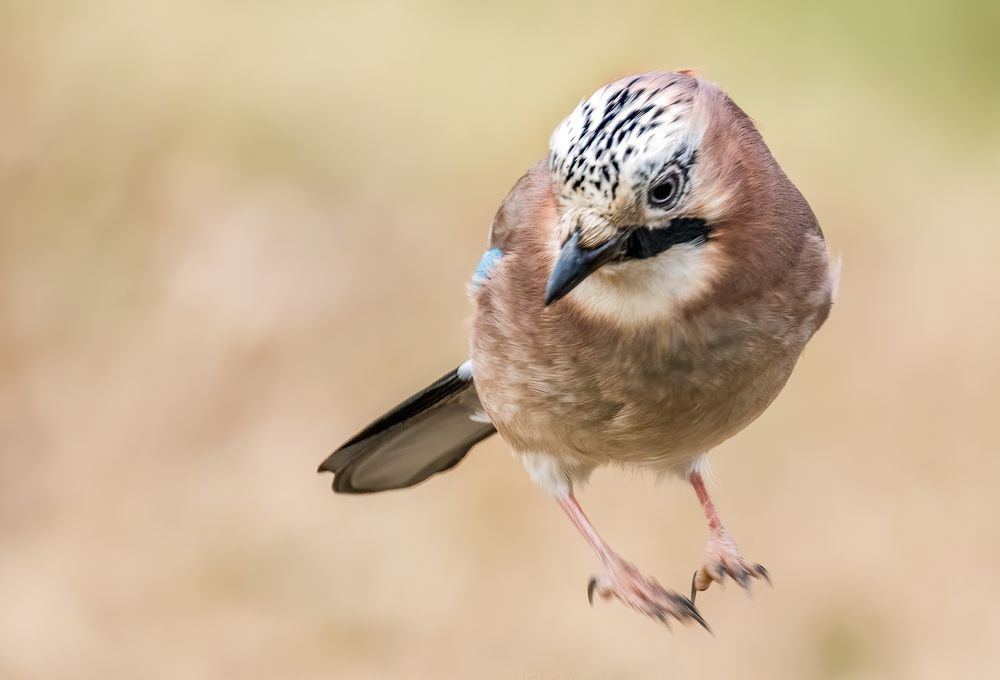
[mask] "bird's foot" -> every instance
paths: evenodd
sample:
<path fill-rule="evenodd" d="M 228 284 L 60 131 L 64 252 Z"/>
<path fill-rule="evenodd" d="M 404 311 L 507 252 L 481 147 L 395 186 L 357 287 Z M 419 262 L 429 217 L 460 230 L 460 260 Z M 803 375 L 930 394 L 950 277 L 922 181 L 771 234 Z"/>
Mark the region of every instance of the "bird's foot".
<path fill-rule="evenodd" d="M 697 592 L 707 590 L 713 582 L 722 584 L 728 575 L 749 593 L 753 579 L 762 579 L 771 585 L 769 573 L 763 565 L 751 562 L 744 558 L 735 542 L 724 528 L 714 533 L 708 544 L 706 562 L 692 575 L 691 602 L 695 600 Z"/>
<path fill-rule="evenodd" d="M 681 594 L 665 589 L 656 581 L 641 574 L 635 566 L 620 559 L 610 561 L 605 572 L 600 575 L 592 577 L 588 585 L 588 598 L 592 605 L 595 592 L 604 599 L 615 597 L 631 608 L 663 623 L 670 627 L 669 622 L 671 618 L 684 623 L 695 621 L 706 629 L 711 630 L 691 600 Z"/>

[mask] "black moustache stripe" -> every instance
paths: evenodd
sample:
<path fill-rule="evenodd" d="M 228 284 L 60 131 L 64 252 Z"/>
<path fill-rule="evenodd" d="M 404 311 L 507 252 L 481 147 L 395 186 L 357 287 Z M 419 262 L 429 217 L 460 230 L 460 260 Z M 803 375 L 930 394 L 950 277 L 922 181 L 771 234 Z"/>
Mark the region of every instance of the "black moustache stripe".
<path fill-rule="evenodd" d="M 668 226 L 654 229 L 641 227 L 632 232 L 626 241 L 624 251 L 615 259 L 619 261 L 631 259 L 644 259 L 656 256 L 675 245 L 690 243 L 698 243 L 707 241 L 712 230 L 711 226 L 703 219 L 691 217 L 680 217 L 672 220 Z"/>

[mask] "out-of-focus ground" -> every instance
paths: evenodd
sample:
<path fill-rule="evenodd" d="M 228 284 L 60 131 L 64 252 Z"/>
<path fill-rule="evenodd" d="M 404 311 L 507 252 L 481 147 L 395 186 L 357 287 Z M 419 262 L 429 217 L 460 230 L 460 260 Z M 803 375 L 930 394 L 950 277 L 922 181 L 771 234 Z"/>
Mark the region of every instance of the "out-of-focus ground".
<path fill-rule="evenodd" d="M 530 3 L 104 2 L 0 3 L 0 678 L 987 678 L 1000 676 L 1000 416 L 1000 8 L 996 3 L 830 3 Z M 335 497 L 314 466 L 357 427 L 462 359 L 469 308 L 463 294 L 495 207 L 518 175 L 546 152 L 549 132 L 577 102 L 605 81 L 634 70 L 694 66 L 724 86 L 757 122 L 779 160 L 811 202 L 844 266 L 840 299 L 783 394 L 763 418 L 714 454 L 717 504 L 748 556 L 769 566 L 776 585 L 748 599 L 732 585 L 698 599 L 715 632 L 661 628 L 613 603 L 588 607 L 584 586 L 599 564 L 554 504 L 539 494 L 499 440 L 483 445 L 455 471 L 409 491 L 373 497 Z M 604 471 L 580 496 L 599 528 L 621 551 L 668 585 L 684 590 L 700 559 L 707 530 L 687 486 Z"/>

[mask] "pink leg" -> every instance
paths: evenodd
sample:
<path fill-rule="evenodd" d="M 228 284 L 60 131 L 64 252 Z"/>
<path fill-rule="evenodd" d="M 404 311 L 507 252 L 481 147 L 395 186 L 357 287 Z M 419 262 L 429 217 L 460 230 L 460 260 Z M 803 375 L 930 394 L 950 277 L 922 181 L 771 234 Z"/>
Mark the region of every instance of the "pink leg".
<path fill-rule="evenodd" d="M 739 583 L 741 587 L 749 591 L 751 578 L 762 578 L 770 584 L 770 578 L 767 569 L 759 564 L 749 562 L 744 558 L 732 537 L 722 524 L 720 519 L 700 474 L 696 472 L 691 472 L 689 479 L 704 510 L 711 534 L 707 547 L 707 558 L 705 564 L 695 572 L 692 581 L 691 600 L 694 601 L 697 592 L 707 590 L 712 582 L 722 583 L 727 575 Z"/>
<path fill-rule="evenodd" d="M 675 592 L 665 589 L 652 578 L 644 577 L 635 566 L 623 560 L 597 532 L 583 511 L 571 490 L 567 495 L 558 498 L 559 503 L 570 519 L 598 555 L 605 568 L 604 573 L 591 579 L 588 585 L 588 598 L 592 603 L 595 590 L 604 600 L 614 596 L 625 604 L 638 611 L 667 624 L 670 616 L 682 622 L 693 620 L 708 629 L 707 624 L 689 599 Z"/>

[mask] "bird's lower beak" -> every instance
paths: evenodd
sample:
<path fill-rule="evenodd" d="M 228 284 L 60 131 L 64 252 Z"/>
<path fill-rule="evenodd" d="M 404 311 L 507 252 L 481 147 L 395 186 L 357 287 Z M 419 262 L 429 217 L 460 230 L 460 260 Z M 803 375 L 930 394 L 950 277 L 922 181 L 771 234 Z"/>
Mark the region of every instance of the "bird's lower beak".
<path fill-rule="evenodd" d="M 544 304 L 547 306 L 563 297 L 590 275 L 603 265 L 620 253 L 628 236 L 628 232 L 621 232 L 606 242 L 592 249 L 586 249 L 579 246 L 580 232 L 575 230 L 570 237 L 561 248 L 559 256 L 547 285 Z"/>

